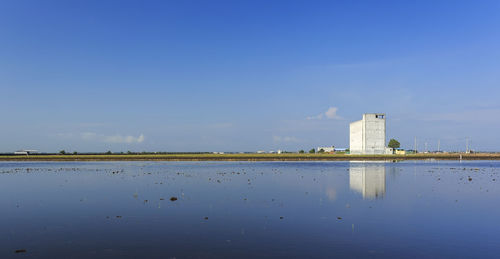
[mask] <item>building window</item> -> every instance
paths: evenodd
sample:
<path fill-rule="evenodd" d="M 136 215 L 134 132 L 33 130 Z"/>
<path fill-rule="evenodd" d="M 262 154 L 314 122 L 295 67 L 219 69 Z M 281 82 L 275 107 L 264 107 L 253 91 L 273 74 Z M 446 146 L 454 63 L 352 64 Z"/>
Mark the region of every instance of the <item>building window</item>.
<path fill-rule="evenodd" d="M 376 115 L 376 119 L 377 118 L 383 119 L 384 117 L 384 115 Z"/>

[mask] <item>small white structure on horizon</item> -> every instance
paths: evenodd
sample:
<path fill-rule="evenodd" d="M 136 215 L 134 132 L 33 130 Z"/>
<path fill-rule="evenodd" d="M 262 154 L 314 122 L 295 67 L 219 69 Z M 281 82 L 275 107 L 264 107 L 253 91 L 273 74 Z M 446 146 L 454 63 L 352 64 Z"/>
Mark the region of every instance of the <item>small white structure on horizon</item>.
<path fill-rule="evenodd" d="M 368 114 L 363 114 L 362 120 L 350 123 L 350 154 L 392 154 L 392 151 L 386 148 L 386 118 L 384 113 L 370 113 Z"/>
<path fill-rule="evenodd" d="M 335 151 L 335 147 L 333 145 L 329 147 L 317 147 L 316 152 L 320 152 L 320 150 L 323 150 L 323 152 L 333 152 Z"/>
<path fill-rule="evenodd" d="M 17 155 L 25 155 L 34 154 L 38 153 L 38 150 L 17 150 L 19 151 L 15 151 L 14 154 Z"/>

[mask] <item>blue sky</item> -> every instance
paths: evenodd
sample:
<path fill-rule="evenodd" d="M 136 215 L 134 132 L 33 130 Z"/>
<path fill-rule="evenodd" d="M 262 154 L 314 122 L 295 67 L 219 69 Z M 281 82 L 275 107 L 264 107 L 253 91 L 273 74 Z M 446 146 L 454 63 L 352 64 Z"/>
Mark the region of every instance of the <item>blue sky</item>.
<path fill-rule="evenodd" d="M 500 151 L 500 47 L 500 1 L 19 1 L 0 1 L 0 153 L 28 147 L 51 153 L 62 149 L 69 151 L 215 151 L 296 150 L 329 145 L 348 147 L 348 123 L 360 119 L 362 113 L 383 112 L 387 114 L 388 138 L 395 137 L 407 148 L 412 148 L 416 136 L 420 148 L 435 149 L 439 139 L 443 150 L 465 150 L 465 138 L 470 138 L 472 149 Z"/>

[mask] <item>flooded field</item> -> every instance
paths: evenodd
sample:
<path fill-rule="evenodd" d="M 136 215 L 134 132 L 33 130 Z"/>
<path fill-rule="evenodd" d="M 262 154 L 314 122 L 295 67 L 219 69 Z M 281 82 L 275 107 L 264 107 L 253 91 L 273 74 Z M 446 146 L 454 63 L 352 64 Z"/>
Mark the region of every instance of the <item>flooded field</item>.
<path fill-rule="evenodd" d="M 241 258 L 425 257 L 496 258 L 500 252 L 500 161 L 407 161 L 398 163 L 356 162 L 36 162 L 0 162 L 0 258 Z"/>

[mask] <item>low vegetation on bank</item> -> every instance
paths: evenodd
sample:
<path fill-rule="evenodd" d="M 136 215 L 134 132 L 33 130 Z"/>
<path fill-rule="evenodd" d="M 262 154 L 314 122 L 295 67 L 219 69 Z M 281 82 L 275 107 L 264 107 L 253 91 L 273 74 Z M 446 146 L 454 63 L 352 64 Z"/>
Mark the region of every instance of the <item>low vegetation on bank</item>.
<path fill-rule="evenodd" d="M 338 154 L 316 153 L 297 153 L 275 154 L 257 154 L 253 153 L 237 154 L 188 153 L 183 154 L 35 154 L 27 156 L 25 155 L 0 155 L 0 161 L 125 161 L 144 160 L 173 161 L 339 161 L 362 160 L 412 160 L 431 159 L 454 160 L 500 160 L 500 153 L 475 153 L 471 154 L 459 153 L 425 153 L 402 155 L 360 155 Z"/>

